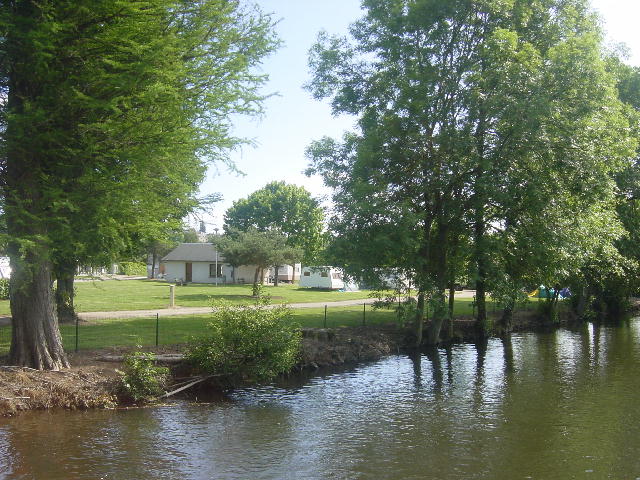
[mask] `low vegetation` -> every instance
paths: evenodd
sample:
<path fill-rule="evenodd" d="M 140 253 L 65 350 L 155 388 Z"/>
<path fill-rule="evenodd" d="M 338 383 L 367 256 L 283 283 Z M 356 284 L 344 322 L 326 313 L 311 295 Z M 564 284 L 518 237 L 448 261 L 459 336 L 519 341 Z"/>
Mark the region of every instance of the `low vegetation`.
<path fill-rule="evenodd" d="M 187 350 L 187 359 L 202 373 L 221 375 L 233 381 L 265 381 L 290 370 L 295 364 L 298 358 L 301 342 L 301 331 L 292 320 L 291 309 L 283 304 L 271 309 L 264 302 L 251 306 L 235 306 L 228 304 L 217 305 L 207 326 L 206 333 L 191 343 Z"/>
<path fill-rule="evenodd" d="M 136 403 L 141 403 L 157 398 L 165 392 L 164 388 L 168 382 L 169 372 L 168 368 L 156 365 L 155 360 L 155 356 L 153 353 L 133 352 L 124 356 L 122 370 L 116 370 L 120 377 L 120 391 L 122 396 L 131 400 Z"/>

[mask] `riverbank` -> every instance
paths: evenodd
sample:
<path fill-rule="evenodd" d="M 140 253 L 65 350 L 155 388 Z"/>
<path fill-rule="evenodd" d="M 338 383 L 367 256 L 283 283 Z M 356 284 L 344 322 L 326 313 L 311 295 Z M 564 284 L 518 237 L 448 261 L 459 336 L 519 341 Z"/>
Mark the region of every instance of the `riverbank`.
<path fill-rule="evenodd" d="M 136 349 L 129 347 L 94 350 L 84 350 L 77 353 L 70 353 L 69 357 L 72 368 L 64 371 L 55 372 L 5 366 L 0 366 L 0 416 L 10 416 L 26 410 L 41 410 L 55 408 L 74 409 L 113 408 L 119 405 L 117 371 L 122 355 Z M 373 327 L 346 327 L 330 329 L 308 328 L 303 330 L 303 335 L 300 360 L 294 371 L 371 361 L 406 350 L 411 338 L 407 331 L 392 324 Z M 516 312 L 513 319 L 514 331 L 528 331 L 541 330 L 540 318 L 537 310 Z M 471 316 L 456 318 L 454 325 L 454 338 L 456 342 L 471 342 L 475 340 L 474 320 Z M 182 344 L 142 349 L 163 356 L 175 367 L 180 360 Z M 566 316 L 561 322 L 565 324 L 571 320 Z M 638 302 L 634 302 L 634 311 L 638 309 Z"/>

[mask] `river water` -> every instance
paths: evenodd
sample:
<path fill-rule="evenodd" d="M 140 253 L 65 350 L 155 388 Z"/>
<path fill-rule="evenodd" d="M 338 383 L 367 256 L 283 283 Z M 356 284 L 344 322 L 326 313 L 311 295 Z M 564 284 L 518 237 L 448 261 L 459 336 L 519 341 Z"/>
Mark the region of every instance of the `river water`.
<path fill-rule="evenodd" d="M 634 320 L 616 328 L 587 326 L 577 331 L 562 330 L 546 334 L 515 334 L 509 343 L 494 338 L 484 345 L 460 345 L 448 350 L 440 349 L 413 359 L 400 355 L 348 369 L 321 373 L 294 382 L 238 391 L 226 397 L 203 404 L 179 402 L 174 405 L 132 410 L 37 413 L 0 420 L 0 478 L 13 479 L 464 479 L 640 479 L 640 320 Z"/>

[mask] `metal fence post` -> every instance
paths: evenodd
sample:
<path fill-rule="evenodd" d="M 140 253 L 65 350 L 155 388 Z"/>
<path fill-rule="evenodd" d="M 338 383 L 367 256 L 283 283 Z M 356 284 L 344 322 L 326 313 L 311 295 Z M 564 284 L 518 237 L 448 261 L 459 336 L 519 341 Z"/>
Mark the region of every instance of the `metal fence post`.
<path fill-rule="evenodd" d="M 156 313 L 156 326 L 155 345 L 158 346 L 159 340 L 159 313 Z"/>
<path fill-rule="evenodd" d="M 363 303 L 363 326 L 365 326 L 366 322 L 366 303 Z"/>
<path fill-rule="evenodd" d="M 79 317 L 76 313 L 75 336 L 75 352 L 78 352 L 79 346 Z"/>
<path fill-rule="evenodd" d="M 327 326 L 327 306 L 325 303 L 324 310 L 324 327 L 326 330 Z"/>

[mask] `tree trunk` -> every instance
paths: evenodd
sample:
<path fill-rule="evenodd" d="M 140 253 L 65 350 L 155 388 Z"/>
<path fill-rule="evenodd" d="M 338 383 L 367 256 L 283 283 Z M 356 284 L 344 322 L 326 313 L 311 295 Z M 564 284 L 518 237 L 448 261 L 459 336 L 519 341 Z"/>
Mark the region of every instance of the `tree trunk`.
<path fill-rule="evenodd" d="M 447 335 L 449 340 L 453 339 L 454 329 L 454 316 L 455 294 L 455 284 L 452 279 L 449 283 L 448 313 Z"/>
<path fill-rule="evenodd" d="M 274 278 L 274 285 L 275 287 L 279 286 L 279 265 L 276 265 L 274 268 L 275 275 Z"/>
<path fill-rule="evenodd" d="M 415 334 L 416 336 L 415 347 L 419 349 L 422 343 L 423 336 L 424 322 L 425 300 L 425 296 L 424 292 L 420 290 L 418 294 L 417 304 L 416 308 L 415 327 Z"/>
<path fill-rule="evenodd" d="M 51 268 L 50 264 L 39 257 L 28 253 L 23 260 L 16 252 L 12 252 L 11 257 L 12 274 L 10 281 L 11 286 L 12 340 L 9 356 L 9 363 L 13 365 L 25 366 L 41 370 L 57 370 L 70 367 L 63 349 L 53 302 Z"/>
<path fill-rule="evenodd" d="M 155 279 L 155 267 L 157 260 L 157 250 L 155 246 L 154 246 L 152 250 L 152 260 L 150 276 L 151 279 Z"/>
<path fill-rule="evenodd" d="M 486 248 L 486 208 L 488 193 L 487 183 L 492 180 L 488 178 L 488 161 L 485 154 L 485 139 L 487 122 L 484 105 L 480 105 L 476 130 L 474 134 L 476 143 L 477 165 L 474 189 L 474 239 L 475 247 L 474 251 L 476 266 L 476 305 L 477 309 L 476 326 L 477 333 L 481 339 L 488 336 L 489 330 L 486 307 L 486 279 L 488 271 L 487 264 L 488 264 Z M 482 70 L 486 68 L 483 63 Z"/>
<path fill-rule="evenodd" d="M 261 268 L 257 267 L 254 274 L 254 285 L 258 285 L 259 281 L 260 269 Z"/>
<path fill-rule="evenodd" d="M 506 306 L 505 304 L 502 314 L 500 322 L 501 326 L 502 335 L 507 335 L 511 333 L 512 329 L 514 306 L 514 302 L 510 301 Z"/>
<path fill-rule="evenodd" d="M 448 227 L 441 221 L 439 220 L 436 240 L 436 244 L 431 248 L 431 252 L 434 256 L 431 262 L 432 266 L 435 271 L 435 283 L 436 291 L 432 299 L 432 303 L 434 307 L 432 318 L 427 328 L 427 332 L 426 345 L 437 345 L 440 341 L 440 333 L 445 319 L 447 315 L 447 309 L 445 297 L 445 291 L 447 279 L 447 245 Z"/>
<path fill-rule="evenodd" d="M 77 315 L 74 306 L 74 284 L 75 264 L 65 265 L 55 268 L 56 284 L 55 297 L 58 320 L 61 323 L 72 323 L 76 321 Z"/>
<path fill-rule="evenodd" d="M 487 273 L 486 262 L 486 255 L 484 243 L 484 236 L 485 232 L 484 219 L 476 219 L 475 231 L 477 275 L 476 284 L 476 293 L 475 297 L 477 311 L 476 322 L 476 328 L 477 332 L 481 338 L 488 336 L 489 329 L 486 306 L 486 285 L 485 281 Z"/>

